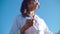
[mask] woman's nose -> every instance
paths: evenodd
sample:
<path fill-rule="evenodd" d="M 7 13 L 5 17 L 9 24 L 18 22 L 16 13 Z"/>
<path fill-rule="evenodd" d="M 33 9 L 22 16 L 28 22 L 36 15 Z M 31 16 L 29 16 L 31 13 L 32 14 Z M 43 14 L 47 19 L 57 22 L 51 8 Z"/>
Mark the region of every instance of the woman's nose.
<path fill-rule="evenodd" d="M 39 6 L 40 5 L 39 0 L 35 0 L 36 2 L 36 4 L 37 2 Z"/>
<path fill-rule="evenodd" d="M 39 5 L 40 5 L 39 1 L 38 4 Z"/>

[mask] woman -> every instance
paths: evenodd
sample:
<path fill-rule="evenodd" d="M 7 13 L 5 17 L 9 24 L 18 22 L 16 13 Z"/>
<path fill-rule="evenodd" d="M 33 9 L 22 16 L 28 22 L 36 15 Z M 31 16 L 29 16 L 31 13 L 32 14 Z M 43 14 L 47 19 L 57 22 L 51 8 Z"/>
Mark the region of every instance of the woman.
<path fill-rule="evenodd" d="M 21 14 L 22 15 L 18 15 L 16 18 L 12 28 L 10 32 L 10 34 L 52 34 L 48 29 L 48 28 L 45 23 L 43 19 L 42 18 L 38 18 L 40 17 L 33 13 L 38 9 L 39 6 L 39 4 L 38 0 L 23 0 L 21 8 L 21 12 L 20 10 Z"/>

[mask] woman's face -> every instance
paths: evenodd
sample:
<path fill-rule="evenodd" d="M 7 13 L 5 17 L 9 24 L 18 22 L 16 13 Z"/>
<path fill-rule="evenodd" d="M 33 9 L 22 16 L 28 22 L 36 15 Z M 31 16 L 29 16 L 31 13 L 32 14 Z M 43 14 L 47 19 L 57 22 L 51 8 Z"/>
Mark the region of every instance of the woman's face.
<path fill-rule="evenodd" d="M 39 8 L 40 4 L 38 0 L 36 0 L 37 3 L 36 10 Z"/>

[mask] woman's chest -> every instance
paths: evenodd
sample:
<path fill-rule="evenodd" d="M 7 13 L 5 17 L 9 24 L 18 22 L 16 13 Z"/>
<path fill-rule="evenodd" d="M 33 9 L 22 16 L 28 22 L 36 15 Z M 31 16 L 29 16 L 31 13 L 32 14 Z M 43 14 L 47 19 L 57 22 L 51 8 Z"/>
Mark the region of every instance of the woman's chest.
<path fill-rule="evenodd" d="M 25 31 L 25 34 L 37 34 L 38 31 L 33 27 L 35 26 L 31 26 L 30 28 Z"/>

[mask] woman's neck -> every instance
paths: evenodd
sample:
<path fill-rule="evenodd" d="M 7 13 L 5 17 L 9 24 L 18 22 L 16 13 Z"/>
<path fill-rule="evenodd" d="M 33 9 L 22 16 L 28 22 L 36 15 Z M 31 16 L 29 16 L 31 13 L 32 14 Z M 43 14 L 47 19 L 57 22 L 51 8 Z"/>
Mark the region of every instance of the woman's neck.
<path fill-rule="evenodd" d="M 29 13 L 30 16 L 34 16 L 34 11 L 30 11 L 30 15 Z"/>

